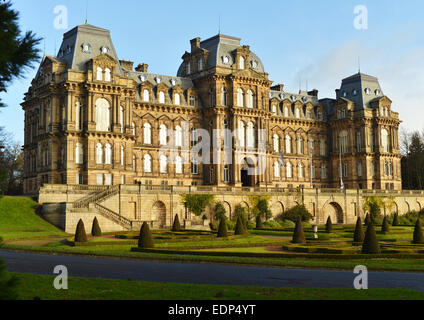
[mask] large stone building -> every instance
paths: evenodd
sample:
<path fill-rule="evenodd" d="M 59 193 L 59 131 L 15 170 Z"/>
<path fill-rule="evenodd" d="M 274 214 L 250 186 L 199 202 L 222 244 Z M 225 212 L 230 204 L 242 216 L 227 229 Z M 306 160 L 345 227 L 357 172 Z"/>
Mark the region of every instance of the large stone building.
<path fill-rule="evenodd" d="M 182 56 L 183 61 L 175 77 L 149 73 L 148 64 L 139 64 L 135 69 L 132 62 L 119 59 L 108 30 L 85 24 L 66 32 L 57 57 L 45 56 L 22 104 L 25 114 L 25 194 L 36 194 L 43 184 L 96 185 L 142 184 L 147 185 L 260 187 L 309 188 L 311 184 L 317 188 L 340 188 L 342 181 L 347 189 L 401 189 L 400 153 L 398 140 L 399 116 L 392 109 L 391 100 L 384 95 L 377 78 L 360 73 L 344 79 L 334 99 L 319 99 L 317 90 L 295 93 L 286 92 L 281 84 L 273 85 L 260 59 L 240 39 L 220 34 L 203 41 L 198 38 L 191 40 L 191 49 Z M 214 144 L 207 152 L 218 161 L 207 164 L 192 159 L 189 152 L 199 139 L 193 129 L 204 129 L 211 133 Z M 213 135 L 213 130 L 228 129 L 235 133 L 231 138 L 232 159 L 223 162 L 225 148 L 216 141 L 228 140 L 223 134 Z M 258 165 L 254 159 L 263 159 L 264 171 L 250 176 L 249 169 Z M 168 146 L 168 153 L 160 153 L 164 146 Z"/>

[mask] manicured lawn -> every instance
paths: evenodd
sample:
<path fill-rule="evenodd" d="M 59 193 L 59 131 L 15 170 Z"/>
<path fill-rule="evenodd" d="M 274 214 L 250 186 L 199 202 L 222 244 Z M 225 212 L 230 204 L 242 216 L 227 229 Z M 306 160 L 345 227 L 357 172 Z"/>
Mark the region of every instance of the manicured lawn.
<path fill-rule="evenodd" d="M 35 298 L 45 300 L 342 300 L 424 300 L 424 292 L 400 289 L 389 290 L 385 289 L 375 289 L 359 291 L 352 289 L 305 289 L 226 286 L 161 283 L 155 283 L 131 281 L 77 278 L 70 278 L 68 284 L 68 290 L 57 290 L 53 288 L 54 276 L 17 274 L 19 281 L 18 292 L 21 300 L 31 300 Z"/>
<path fill-rule="evenodd" d="M 0 237 L 6 240 L 37 238 L 52 236 L 58 236 L 56 237 L 66 236 L 66 234 L 47 222 L 45 221 L 35 214 L 35 209 L 37 205 L 35 202 L 28 198 L 0 197 Z"/>

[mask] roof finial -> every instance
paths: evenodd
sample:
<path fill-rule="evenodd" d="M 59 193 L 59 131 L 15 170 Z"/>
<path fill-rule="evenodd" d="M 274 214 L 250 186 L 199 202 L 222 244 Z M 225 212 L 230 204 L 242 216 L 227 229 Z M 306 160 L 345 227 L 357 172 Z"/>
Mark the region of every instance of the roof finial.
<path fill-rule="evenodd" d="M 88 24 L 88 0 L 86 0 L 86 15 L 85 24 Z"/>
<path fill-rule="evenodd" d="M 360 56 L 358 56 L 358 73 L 361 73 L 361 67 Z"/>
<path fill-rule="evenodd" d="M 221 15 L 219 15 L 219 33 L 217 34 L 221 34 Z"/>

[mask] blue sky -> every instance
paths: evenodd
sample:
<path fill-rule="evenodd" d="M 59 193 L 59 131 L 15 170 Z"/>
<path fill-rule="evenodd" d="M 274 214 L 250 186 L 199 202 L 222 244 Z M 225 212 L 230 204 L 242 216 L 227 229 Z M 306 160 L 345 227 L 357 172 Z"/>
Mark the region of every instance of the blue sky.
<path fill-rule="evenodd" d="M 190 0 L 174 1 L 164 0 L 160 1 L 130 0 L 113 1 L 105 0 L 88 0 L 88 23 L 111 30 L 112 39 L 120 59 L 132 60 L 136 63 L 149 63 L 149 71 L 161 74 L 176 75 L 183 53 L 190 48 L 189 40 L 198 36 L 204 39 L 217 34 L 221 20 L 221 33 L 242 38 L 242 43 L 248 45 L 261 59 L 272 81 L 285 84 L 286 90 L 298 92 L 300 79 L 302 89 L 306 89 L 306 79 L 309 89 L 316 88 L 320 91 L 320 97 L 334 97 L 334 90 L 339 87 L 342 79 L 358 72 L 358 56 L 361 61 L 361 71 L 378 77 L 384 93 L 392 99 L 394 110 L 400 113 L 403 128 L 409 130 L 424 130 L 423 114 L 424 64 L 424 3 L 419 0 L 381 0 L 359 1 L 350 0 L 336 1 L 289 0 L 199 1 Z M 87 0 L 47 0 L 39 1 L 27 0 L 13 1 L 14 7 L 19 11 L 22 30 L 32 30 L 39 36 L 45 38 L 46 54 L 52 54 L 59 47 L 65 30 L 54 29 L 54 8 L 60 4 L 68 8 L 68 29 L 85 22 Z M 8 93 L 0 96 L 9 107 L 0 111 L 0 126 L 13 133 L 19 142 L 23 142 L 24 115 L 20 103 L 35 73 L 35 69 L 28 72 L 26 78 L 17 80 L 9 87 Z M 354 28 L 354 7 L 364 4 L 368 10 L 368 30 L 358 30 Z"/>

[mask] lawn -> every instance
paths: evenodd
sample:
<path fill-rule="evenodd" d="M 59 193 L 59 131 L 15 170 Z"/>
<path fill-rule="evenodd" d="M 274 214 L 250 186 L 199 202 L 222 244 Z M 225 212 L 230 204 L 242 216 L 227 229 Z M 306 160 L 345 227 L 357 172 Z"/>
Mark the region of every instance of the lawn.
<path fill-rule="evenodd" d="M 35 299 L 48 300 L 342 300 L 424 300 L 424 292 L 401 289 L 373 289 L 360 291 L 352 289 L 317 289 L 285 288 L 245 287 L 221 285 L 200 285 L 165 283 L 155 283 L 132 281 L 80 278 L 69 277 L 68 290 L 57 290 L 52 287 L 54 276 L 17 274 L 19 281 L 17 290 L 20 300 L 31 300 Z"/>
<path fill-rule="evenodd" d="M 63 237 L 67 235 L 35 214 L 35 210 L 37 203 L 28 198 L 22 198 L 8 197 L 0 197 L 0 236 L 5 240 L 11 240 L 37 238 L 48 237 Z"/>

